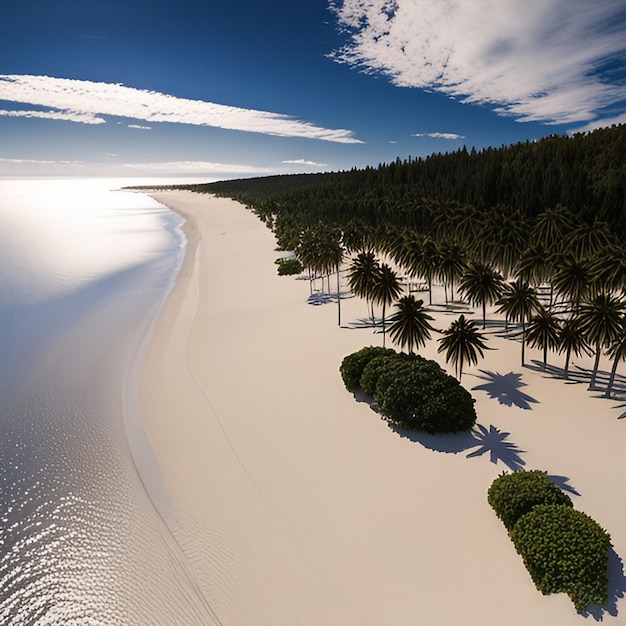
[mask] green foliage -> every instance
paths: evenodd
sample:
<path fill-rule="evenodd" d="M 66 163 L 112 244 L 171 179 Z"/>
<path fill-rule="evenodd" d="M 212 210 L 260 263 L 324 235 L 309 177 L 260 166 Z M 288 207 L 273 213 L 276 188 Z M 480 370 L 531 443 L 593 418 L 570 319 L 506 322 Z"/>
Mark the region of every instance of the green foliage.
<path fill-rule="evenodd" d="M 539 470 L 522 471 L 509 474 L 505 472 L 493 481 L 488 491 L 488 501 L 498 517 L 504 524 L 507 530 L 511 531 L 518 519 L 530 511 L 536 506 L 542 504 L 557 504 L 572 507 L 572 502 L 568 495 L 563 492 L 548 478 L 547 473 Z"/>
<path fill-rule="evenodd" d="M 344 358 L 340 370 L 346 388 L 353 393 L 359 387 L 366 393 L 374 397 L 376 407 L 382 417 L 392 424 L 403 428 L 422 430 L 431 434 L 467 431 L 475 424 L 476 416 L 473 397 L 454 378 L 450 376 L 435 362 L 414 354 L 397 353 L 390 349 L 367 347 Z"/>
<path fill-rule="evenodd" d="M 608 585 L 607 572 L 610 535 L 587 515 L 565 505 L 537 505 L 518 520 L 510 534 L 517 552 L 521 555 L 535 585 L 543 594 L 563 592 L 568 594 L 578 612 L 583 612 L 589 605 L 606 603 L 608 596 Z"/>
<path fill-rule="evenodd" d="M 391 424 L 413 430 L 421 430 L 431 434 L 460 432 L 469 430 L 475 423 L 476 417 L 473 398 L 458 382 L 454 377 L 448 375 L 433 361 L 415 358 L 388 367 L 379 375 L 376 387 L 375 401 L 380 414 Z"/>
<path fill-rule="evenodd" d="M 397 364 L 399 355 L 382 355 L 370 360 L 364 369 L 360 379 L 360 387 L 363 392 L 373 397 L 376 393 L 376 389 L 379 378 L 383 372 Z"/>
<path fill-rule="evenodd" d="M 376 357 L 383 355 L 387 356 L 396 354 L 394 350 L 375 346 L 369 346 L 347 356 L 343 360 L 340 367 L 340 371 L 344 384 L 349 392 L 355 392 L 360 386 L 360 380 L 364 370 L 368 363 Z"/>
<path fill-rule="evenodd" d="M 382 377 L 384 387 L 387 383 L 384 381 L 391 380 L 402 371 L 404 367 L 417 360 L 424 362 L 423 358 L 415 354 L 397 353 L 389 355 L 384 355 L 376 357 L 370 361 L 364 369 L 360 381 L 360 388 L 367 394 L 373 397 L 378 393 L 379 383 Z"/>
<path fill-rule="evenodd" d="M 303 271 L 303 267 L 301 263 L 298 259 L 294 258 L 288 259 L 279 259 L 275 262 L 278 264 L 278 275 L 294 275 L 299 274 Z"/>

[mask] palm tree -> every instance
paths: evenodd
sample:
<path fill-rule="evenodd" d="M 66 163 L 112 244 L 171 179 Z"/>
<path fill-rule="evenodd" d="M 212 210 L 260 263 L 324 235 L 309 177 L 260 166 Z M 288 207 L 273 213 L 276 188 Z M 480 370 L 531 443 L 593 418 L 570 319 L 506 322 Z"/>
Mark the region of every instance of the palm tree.
<path fill-rule="evenodd" d="M 396 310 L 390 317 L 389 333 L 392 340 L 399 345 L 402 350 L 406 346 L 409 353 L 413 353 L 414 348 L 425 345 L 426 340 L 431 338 L 431 333 L 434 329 L 430 323 L 434 318 L 428 314 L 423 306 L 423 300 L 416 300 L 413 295 L 408 295 L 400 298 L 395 305 Z"/>
<path fill-rule="evenodd" d="M 590 270 L 594 278 L 597 285 L 601 285 L 603 290 L 617 292 L 626 290 L 626 249 L 621 245 L 609 245 L 596 251 L 590 261 Z"/>
<path fill-rule="evenodd" d="M 472 262 L 463 276 L 459 285 L 459 289 L 468 299 L 472 305 L 482 304 L 483 317 L 483 330 L 486 326 L 486 305 L 495 301 L 501 296 L 504 289 L 504 281 L 501 275 L 491 266 L 487 264 L 476 262 Z"/>
<path fill-rule="evenodd" d="M 528 247 L 529 226 L 520 212 L 512 210 L 506 206 L 498 205 L 488 214 L 487 219 L 481 231 L 480 238 L 482 245 L 482 256 L 483 260 L 500 268 L 506 277 L 510 275 L 522 251 Z"/>
<path fill-rule="evenodd" d="M 547 359 L 547 353 L 549 349 L 554 349 L 559 346 L 560 328 L 560 320 L 554 313 L 540 306 L 537 313 L 531 318 L 528 329 L 527 336 L 528 343 L 532 347 L 538 347 L 543 349 L 543 368 L 546 369 Z"/>
<path fill-rule="evenodd" d="M 341 325 L 341 302 L 340 279 L 340 267 L 344 257 L 344 249 L 342 243 L 342 234 L 340 230 L 334 229 L 328 229 L 323 235 L 323 239 L 320 252 L 321 260 L 321 264 L 328 273 L 336 272 L 337 303 L 338 309 L 338 325 Z"/>
<path fill-rule="evenodd" d="M 439 339 L 440 345 L 438 348 L 438 352 L 446 351 L 446 363 L 451 360 L 455 366 L 455 370 L 458 374 L 459 381 L 461 381 L 464 363 L 469 362 L 475 365 L 478 361 L 478 354 L 482 359 L 484 356 L 483 350 L 488 349 L 483 340 L 483 336 L 478 332 L 475 322 L 466 319 L 463 313 L 457 320 L 453 321 L 447 330 L 442 331 L 445 336 Z"/>
<path fill-rule="evenodd" d="M 427 281 L 429 292 L 429 304 L 432 304 L 432 281 L 436 274 L 439 264 L 439 251 L 435 242 L 431 238 L 412 233 L 406 236 L 398 251 L 396 258 L 397 262 L 407 268 L 408 272 L 412 277 L 419 276 Z"/>
<path fill-rule="evenodd" d="M 579 357 L 583 352 L 589 355 L 591 354 L 585 336 L 581 330 L 579 317 L 565 319 L 562 324 L 559 335 L 559 345 L 558 349 L 559 353 L 566 352 L 565 369 L 565 377 L 567 378 L 569 374 L 570 357 L 572 352 Z"/>
<path fill-rule="evenodd" d="M 550 273 L 552 263 L 548 250 L 540 244 L 535 244 L 527 248 L 521 253 L 515 266 L 514 272 L 517 277 L 533 285 L 537 286 L 546 281 Z"/>
<path fill-rule="evenodd" d="M 595 347 L 595 359 L 592 377 L 589 389 L 594 390 L 600 358 L 603 348 L 607 348 L 619 340 L 623 328 L 622 317 L 626 307 L 625 302 L 611 295 L 602 293 L 591 300 L 582 304 L 580 308 L 579 315 L 581 330 L 589 343 Z"/>
<path fill-rule="evenodd" d="M 454 283 L 460 279 L 467 267 L 466 258 L 466 253 L 460 244 L 456 243 L 444 243 L 440 246 L 439 263 L 439 272 L 444 282 L 444 287 L 446 291 L 446 304 L 448 303 L 447 292 L 447 284 L 450 283 L 451 299 L 454 300 Z"/>
<path fill-rule="evenodd" d="M 383 348 L 385 345 L 385 337 L 386 333 L 385 316 L 386 306 L 391 303 L 399 297 L 402 291 L 402 286 L 396 274 L 391 267 L 386 264 L 381 264 L 374 276 L 374 281 L 372 287 L 371 296 L 374 303 L 382 305 Z"/>
<path fill-rule="evenodd" d="M 524 362 L 526 335 L 526 322 L 532 317 L 533 313 L 539 310 L 540 304 L 534 289 L 530 287 L 528 283 L 519 279 L 506 285 L 504 293 L 496 303 L 498 313 L 505 313 L 507 321 L 520 322 L 522 326 L 522 348 L 521 361 L 523 366 Z"/>
<path fill-rule="evenodd" d="M 559 204 L 555 207 L 551 207 L 546 209 L 537 217 L 532 230 L 532 236 L 534 241 L 536 241 L 546 249 L 551 250 L 556 252 L 562 249 L 569 233 L 571 233 L 575 226 L 572 214 L 569 210 Z"/>
<path fill-rule="evenodd" d="M 589 292 L 590 286 L 593 277 L 591 271 L 590 263 L 586 260 L 582 260 L 571 254 L 567 254 L 558 260 L 555 265 L 555 273 L 553 279 L 553 285 L 557 292 L 570 301 L 572 310 L 577 312 L 581 302 Z"/>
<path fill-rule="evenodd" d="M 614 239 L 611 232 L 609 224 L 599 219 L 597 215 L 593 215 L 589 222 L 583 221 L 581 225 L 572 232 L 571 239 L 572 247 L 581 258 L 589 257 L 599 250 L 613 243 Z"/>
<path fill-rule="evenodd" d="M 609 399 L 611 392 L 613 386 L 617 368 L 619 362 L 626 359 L 626 318 L 622 315 L 621 324 L 621 332 L 618 338 L 608 347 L 607 354 L 613 361 L 613 363 L 607 388 L 605 395 Z"/>
<path fill-rule="evenodd" d="M 348 283 L 353 293 L 358 296 L 365 298 L 369 309 L 372 302 L 372 292 L 375 280 L 375 276 L 379 269 L 379 263 L 374 253 L 370 251 L 359 252 L 348 269 Z M 374 320 L 374 314 L 372 309 L 370 314 L 373 322 Z"/>

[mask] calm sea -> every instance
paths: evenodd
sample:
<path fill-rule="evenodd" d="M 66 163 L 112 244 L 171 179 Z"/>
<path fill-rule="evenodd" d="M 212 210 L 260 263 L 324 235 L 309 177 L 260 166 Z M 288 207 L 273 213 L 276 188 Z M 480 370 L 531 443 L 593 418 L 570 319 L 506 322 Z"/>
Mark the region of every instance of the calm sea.
<path fill-rule="evenodd" d="M 185 248 L 180 217 L 144 195 L 114 190 L 133 181 L 91 180 L 0 180 L 0 623 L 4 625 L 185 625 L 218 623 L 199 593 L 162 516 L 168 497 L 150 460 L 138 414 L 137 387 L 138 371 L 152 324 L 175 278 Z M 142 478 L 152 478 L 152 499 L 148 496 Z"/>

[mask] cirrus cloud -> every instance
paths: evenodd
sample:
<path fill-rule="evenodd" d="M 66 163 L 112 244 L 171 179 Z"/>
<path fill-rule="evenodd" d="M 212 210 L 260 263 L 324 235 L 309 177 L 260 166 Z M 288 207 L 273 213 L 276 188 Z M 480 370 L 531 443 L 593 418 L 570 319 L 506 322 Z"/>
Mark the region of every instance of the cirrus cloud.
<path fill-rule="evenodd" d="M 87 113 L 54 111 L 35 111 L 13 110 L 0 110 L 0 116 L 48 119 L 65 121 L 69 121 L 88 124 L 103 124 L 107 122 L 103 119 Z"/>
<path fill-rule="evenodd" d="M 436 132 L 430 133 L 416 133 L 411 136 L 422 137 L 437 138 L 451 140 L 460 139 L 464 139 L 465 136 L 458 134 L 454 133 Z"/>
<path fill-rule="evenodd" d="M 41 117 L 85 123 L 104 123 L 103 115 L 129 118 L 151 123 L 164 122 L 206 126 L 285 137 L 309 138 L 339 143 L 364 143 L 354 137 L 352 131 L 341 129 L 327 129 L 285 114 L 229 106 L 208 102 L 181 98 L 157 92 L 132 88 L 117 84 L 29 75 L 0 75 L 0 100 L 48 108 L 50 111 L 23 111 L 7 112 L 15 116 L 30 117 Z"/>
<path fill-rule="evenodd" d="M 185 174 L 193 173 L 202 174 L 221 174 L 225 173 L 232 174 L 268 174 L 278 172 L 275 168 L 241 164 L 233 164 L 204 161 L 172 161 L 168 162 L 126 163 L 123 165 L 128 169 L 156 172 L 163 172 Z"/>
<path fill-rule="evenodd" d="M 304 159 L 296 159 L 292 160 L 283 160 L 282 163 L 285 164 L 289 164 L 302 165 L 318 167 L 328 167 L 328 164 L 324 163 L 321 163 Z"/>
<path fill-rule="evenodd" d="M 623 68 L 626 51 L 626 7 L 623 0 L 368 0 L 330 0 L 330 7 L 336 14 L 340 25 L 349 36 L 348 43 L 332 55 L 334 59 L 366 71 L 386 74 L 396 86 L 419 88 L 441 92 L 467 103 L 492 105 L 497 113 L 514 117 L 518 120 L 568 124 L 615 116 L 626 108 L 626 85 Z M 616 67 L 622 73 L 616 76 Z"/>

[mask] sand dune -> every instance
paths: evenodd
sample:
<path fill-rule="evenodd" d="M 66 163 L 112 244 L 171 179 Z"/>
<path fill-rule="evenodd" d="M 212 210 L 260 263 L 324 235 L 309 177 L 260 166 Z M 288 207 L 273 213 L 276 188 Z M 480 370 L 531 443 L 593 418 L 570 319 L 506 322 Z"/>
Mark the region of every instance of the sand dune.
<path fill-rule="evenodd" d="M 185 192 L 158 192 L 153 197 L 187 217 L 188 248 L 184 266 L 158 322 L 143 371 L 141 396 L 145 425 L 173 502 L 168 521 L 219 623 L 280 626 L 333 624 L 484 626 L 584 623 L 565 594 L 544 597 L 536 590 L 503 527 L 485 500 L 489 484 L 505 468 L 545 469 L 571 491 L 575 506 L 589 514 L 611 533 L 616 554 L 626 557 L 626 421 L 617 419 L 625 407 L 587 392 L 585 384 L 569 384 L 538 368 L 520 367 L 520 343 L 500 337 L 500 326 L 488 329 L 490 350 L 484 360 L 464 374 L 463 382 L 477 400 L 478 425 L 474 435 L 449 437 L 400 434 L 389 428 L 368 406 L 345 391 L 337 368 L 345 355 L 364 346 L 381 343 L 381 336 L 358 322 L 368 314 L 364 301 L 347 297 L 343 302 L 343 327 L 337 327 L 336 304 L 309 305 L 309 281 L 276 275 L 274 235 L 250 212 L 234 201 Z M 611 564 L 611 601 L 586 619 L 626 623 L 625 579 L 617 556 Z M 455 316 L 442 308 L 435 314 L 437 327 L 446 328 Z M 445 364 L 433 339 L 422 353 Z M 574 361 L 573 371 L 583 378 L 589 361 Z M 551 355 L 549 363 L 562 365 L 563 356 Z M 528 349 L 527 360 L 540 359 L 539 353 Z"/>

